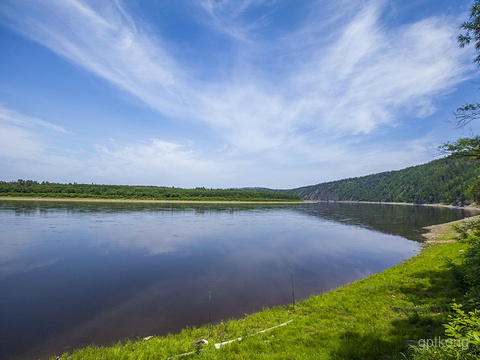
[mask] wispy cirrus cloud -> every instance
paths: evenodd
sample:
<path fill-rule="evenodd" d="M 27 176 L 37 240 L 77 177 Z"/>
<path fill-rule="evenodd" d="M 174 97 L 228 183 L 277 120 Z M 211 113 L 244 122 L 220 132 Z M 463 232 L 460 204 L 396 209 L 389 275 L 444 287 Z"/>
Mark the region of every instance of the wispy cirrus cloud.
<path fill-rule="evenodd" d="M 203 0 L 198 3 L 209 15 L 208 22 L 204 22 L 209 26 L 211 26 L 216 30 L 234 38 L 242 42 L 250 43 L 255 39 L 250 39 L 251 34 L 264 28 L 269 23 L 265 15 L 258 16 L 254 21 L 245 21 L 242 16 L 250 10 L 260 7 L 266 8 L 279 0 L 240 0 L 236 1 L 228 0 L 223 0 L 219 1 L 213 0 Z"/>
<path fill-rule="evenodd" d="M 159 113 L 181 122 L 193 122 L 214 134 L 213 141 L 223 149 L 216 161 L 203 159 L 198 150 L 164 140 L 133 141 L 122 147 L 110 144 L 96 147 L 97 173 L 115 172 L 115 164 L 120 168 L 137 165 L 139 172 L 152 165 L 160 174 L 167 166 L 180 171 L 180 166 L 194 168 L 199 177 L 201 167 L 227 174 L 217 166 L 228 156 L 232 162 L 257 153 L 259 158 L 280 164 L 291 163 L 332 163 L 345 160 L 361 146 L 365 135 L 371 136 L 399 125 L 406 117 L 423 118 L 435 112 L 437 102 L 468 77 L 472 66 L 465 57 L 468 53 L 458 51 L 455 38 L 457 21 L 448 17 L 432 16 L 417 22 L 390 28 L 383 19 L 386 9 L 383 1 L 348 2 L 348 12 L 343 1 L 328 4 L 328 14 L 317 20 L 326 5 L 321 2 L 312 2 L 301 19 L 288 31 L 270 27 L 270 11 L 274 13 L 277 2 L 264 0 L 220 1 L 206 0 L 189 5 L 202 13 L 200 22 L 207 24 L 212 31 L 230 39 L 233 48 L 231 68 L 224 69 L 223 76 L 205 81 L 195 63 L 179 57 L 152 24 L 146 24 L 129 10 L 128 3 L 103 1 L 57 0 L 46 2 L 7 1 L 0 5 L 0 21 L 73 63 L 138 99 Z M 371 150 L 371 161 L 384 156 L 381 151 Z M 256 11 L 260 15 L 252 17 L 245 15 Z M 406 150 L 405 158 L 410 158 L 410 152 Z"/>
<path fill-rule="evenodd" d="M 380 5 L 372 2 L 347 23 L 343 25 L 337 41 L 317 51 L 308 49 L 303 62 L 299 61 L 298 70 L 292 75 L 292 83 L 298 94 L 298 102 L 307 119 L 314 118 L 318 128 L 323 128 L 330 134 L 368 134 L 383 125 L 395 125 L 402 117 L 399 112 L 421 117 L 431 114 L 435 109 L 434 103 L 442 96 L 453 90 L 455 86 L 467 78 L 467 73 L 471 66 L 465 60 L 464 54 L 458 52 L 454 36 L 456 30 L 446 18 L 433 17 L 420 22 L 388 30 L 380 20 L 382 11 Z M 308 117 L 308 111 L 314 112 Z"/>
<path fill-rule="evenodd" d="M 39 159 L 49 146 L 42 142 L 39 134 L 45 131 L 52 131 L 66 134 L 68 131 L 58 125 L 33 117 L 27 116 L 0 104 L 0 157 L 11 159 Z"/>
<path fill-rule="evenodd" d="M 141 23 L 136 23 L 128 14 L 120 1 L 87 3 L 79 0 L 54 0 L 47 2 L 6 2 L 0 10 L 4 15 L 3 19 L 7 24 L 26 36 L 38 42 L 64 58 L 140 99 L 153 108 L 165 114 L 173 116 L 181 115 L 185 104 L 193 100 L 187 85 L 186 73 L 164 47 L 161 37 L 152 35 Z"/>
<path fill-rule="evenodd" d="M 366 6 L 359 6 L 359 13 L 338 23 L 338 40 L 315 50 L 310 46 L 295 49 L 295 44 L 303 42 L 295 36 L 290 36 L 287 43 L 281 38 L 272 38 L 261 44 L 265 49 L 262 61 L 275 63 L 276 59 L 269 57 L 268 53 L 287 56 L 293 51 L 301 54 L 284 67 L 285 72 L 271 74 L 260 71 L 263 77 L 258 77 L 255 69 L 249 68 L 253 75 L 238 71 L 220 82 L 204 83 L 190 76 L 188 68 L 175 59 L 158 34 L 149 33 L 139 20 L 132 19 L 119 1 L 112 3 L 99 2 L 89 6 L 79 0 L 67 0 L 20 7 L 20 11 L 6 10 L 17 30 L 46 46 L 58 54 L 137 97 L 158 111 L 169 116 L 194 118 L 226 132 L 238 133 L 239 128 L 258 133 L 258 127 L 277 138 L 275 123 L 297 125 L 307 122 L 318 128 L 326 126 L 332 130 L 340 129 L 358 133 L 369 133 L 379 125 L 395 122 L 395 110 L 402 105 L 422 116 L 434 110 L 431 98 L 451 90 L 454 85 L 464 80 L 467 68 L 455 46 L 455 29 L 446 18 L 432 18 L 388 31 L 380 21 L 382 11 L 381 2 L 372 1 Z M 210 15 L 233 12 L 226 28 L 235 28 L 237 15 L 249 8 L 264 5 L 266 1 L 247 0 L 239 2 L 207 0 L 201 3 Z M 323 37 L 318 28 L 307 22 L 298 29 L 298 37 Z M 260 45 L 239 44 L 239 53 L 248 52 L 252 46 L 253 57 Z M 291 131 L 288 125 L 284 135 Z"/>
<path fill-rule="evenodd" d="M 64 128 L 55 124 L 33 117 L 27 116 L 7 107 L 0 104 L 0 123 L 13 125 L 31 128 L 37 126 L 45 128 L 51 130 L 63 133 L 69 133 Z"/>

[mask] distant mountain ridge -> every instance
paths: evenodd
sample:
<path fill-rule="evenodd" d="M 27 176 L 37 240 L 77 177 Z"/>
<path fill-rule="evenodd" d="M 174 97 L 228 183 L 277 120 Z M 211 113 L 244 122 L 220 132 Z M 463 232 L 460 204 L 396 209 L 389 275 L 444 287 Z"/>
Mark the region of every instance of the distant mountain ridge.
<path fill-rule="evenodd" d="M 304 200 L 331 201 L 361 201 L 384 202 L 401 202 L 422 204 L 429 203 L 461 204 L 473 201 L 473 196 L 469 190 L 480 175 L 480 163 L 474 160 L 462 158 L 442 158 L 425 164 L 406 168 L 402 170 L 385 172 L 365 176 L 322 183 L 315 185 L 301 187 L 284 191 L 288 193 L 298 195 Z"/>

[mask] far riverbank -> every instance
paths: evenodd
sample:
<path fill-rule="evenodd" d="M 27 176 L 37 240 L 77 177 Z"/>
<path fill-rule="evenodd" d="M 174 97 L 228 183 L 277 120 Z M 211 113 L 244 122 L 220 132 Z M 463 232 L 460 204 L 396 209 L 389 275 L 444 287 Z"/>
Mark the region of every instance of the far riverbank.
<path fill-rule="evenodd" d="M 0 197 L 0 201 L 40 201 L 63 202 L 89 202 L 122 203 L 161 203 L 173 204 L 177 203 L 190 204 L 287 204 L 332 203 L 346 203 L 392 205 L 424 206 L 433 207 L 442 207 L 455 209 L 476 210 L 480 211 L 480 206 L 474 205 L 461 206 L 442 204 L 419 204 L 411 203 L 389 202 L 350 201 L 315 201 L 311 200 L 293 201 L 251 201 L 229 200 L 157 200 L 135 199 L 113 199 L 91 198 L 60 198 L 38 197 Z"/>
<path fill-rule="evenodd" d="M 480 210 L 480 206 L 474 204 L 462 206 L 455 205 L 441 204 L 431 204 L 427 203 L 423 204 L 415 203 L 390 202 L 384 202 L 362 201 L 317 201 L 305 200 L 304 203 L 353 203 L 364 204 L 399 205 L 419 206 L 440 207 L 450 208 L 455 209 L 476 210 Z"/>
<path fill-rule="evenodd" d="M 176 204 L 180 203 L 185 204 L 301 204 L 306 202 L 304 201 L 260 201 L 218 200 L 157 200 L 135 199 L 107 199 L 85 198 L 54 198 L 32 197 L 0 197 L 0 201 L 35 201 L 66 202 L 87 202 L 110 203 L 156 203 L 163 204 L 161 203 Z"/>

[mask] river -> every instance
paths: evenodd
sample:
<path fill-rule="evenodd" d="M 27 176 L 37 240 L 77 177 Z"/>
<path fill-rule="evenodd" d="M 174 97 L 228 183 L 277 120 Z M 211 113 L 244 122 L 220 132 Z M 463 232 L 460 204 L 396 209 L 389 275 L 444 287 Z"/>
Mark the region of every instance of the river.
<path fill-rule="evenodd" d="M 293 294 L 297 300 L 321 293 L 388 268 L 417 253 L 421 247 L 423 227 L 455 220 L 477 214 L 471 211 L 447 208 L 380 204 L 332 203 L 306 204 L 172 204 L 0 201 L 0 357 L 9 359 L 44 358 L 90 344 L 106 345 L 124 339 L 177 332 L 186 326 L 195 326 L 208 323 L 210 315 L 213 322 L 254 312 L 264 307 L 291 303 Z"/>

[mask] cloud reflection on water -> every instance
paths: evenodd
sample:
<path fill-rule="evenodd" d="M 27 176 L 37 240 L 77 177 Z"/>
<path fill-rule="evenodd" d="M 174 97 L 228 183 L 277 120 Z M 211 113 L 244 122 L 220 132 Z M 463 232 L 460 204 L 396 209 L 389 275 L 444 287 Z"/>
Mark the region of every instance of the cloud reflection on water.
<path fill-rule="evenodd" d="M 314 204 L 261 206 L 209 205 L 175 205 L 169 206 L 129 204 L 68 204 L 0 202 L 0 293 L 5 294 L 0 301 L 9 333 L 0 336 L 0 347 L 8 345 L 11 352 L 29 350 L 39 352 L 90 343 L 107 344 L 120 338 L 164 333 L 178 330 L 187 325 L 199 325 L 206 322 L 207 296 L 211 291 L 214 321 L 258 310 L 265 306 L 283 305 L 291 301 L 290 269 L 294 270 L 296 299 L 320 293 L 387 268 L 416 253 L 419 244 L 394 234 L 405 231 L 405 211 L 418 211 L 411 208 L 391 207 L 387 218 L 381 207 Z M 421 220 L 427 225 L 432 221 L 451 220 L 453 212 L 437 213 L 425 208 Z M 25 311 L 29 317 L 19 321 Z M 376 226 L 383 231 L 371 231 Z"/>

